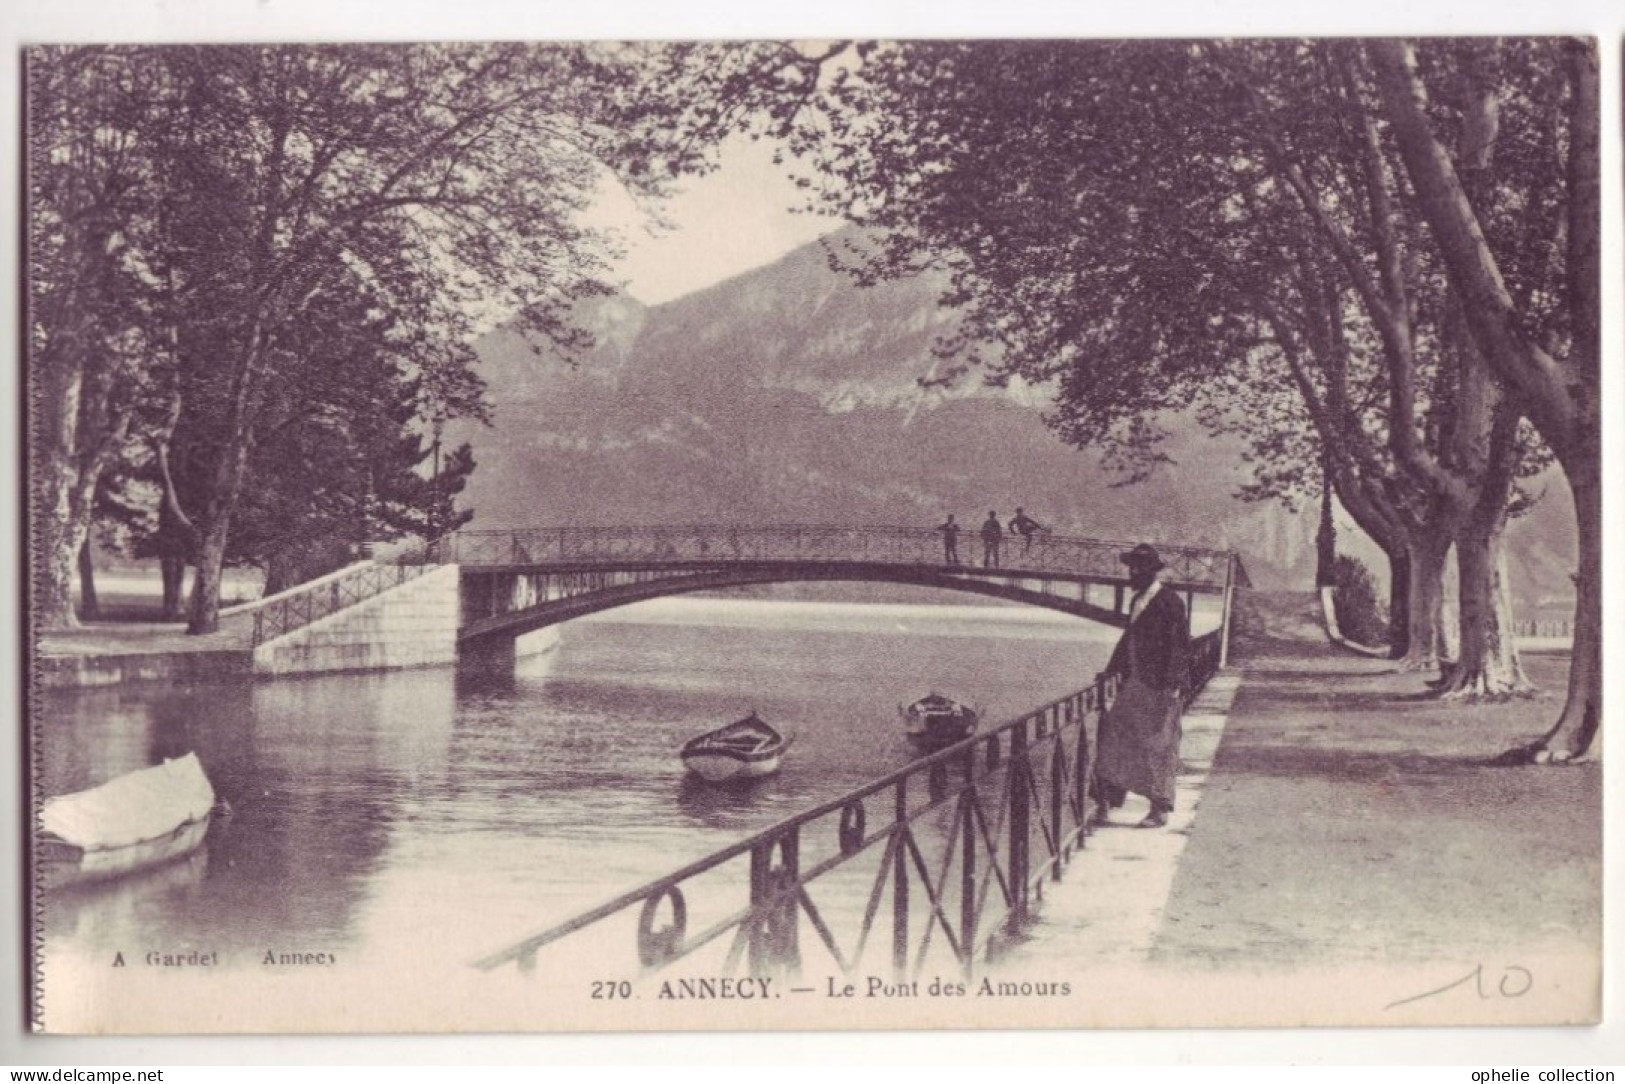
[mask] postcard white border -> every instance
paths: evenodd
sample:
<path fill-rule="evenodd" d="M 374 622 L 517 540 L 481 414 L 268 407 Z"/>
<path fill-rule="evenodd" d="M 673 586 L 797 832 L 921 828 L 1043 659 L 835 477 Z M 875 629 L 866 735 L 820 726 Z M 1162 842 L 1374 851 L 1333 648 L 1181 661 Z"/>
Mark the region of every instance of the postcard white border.
<path fill-rule="evenodd" d="M 1474 0 L 1377 0 L 1323 7 L 1298 0 L 1188 0 L 1127 4 L 967 0 L 820 0 L 795 8 L 747 0 L 686 4 L 652 0 L 603 0 L 574 4 L 479 0 L 14 0 L 0 8 L 0 94 L 6 103 L 0 172 L 9 181 L 0 214 L 0 258 L 8 268 L 0 329 L 15 358 L 18 335 L 19 46 L 63 40 L 362 40 L 824 37 L 1065 37 L 1342 35 L 1587 34 L 1599 37 L 1602 60 L 1603 134 L 1605 476 L 1614 482 L 1605 522 L 1606 640 L 1612 647 L 1625 624 L 1622 608 L 1622 428 L 1625 417 L 1625 283 L 1621 220 L 1621 54 L 1625 47 L 1625 5 L 1618 0 Z M 11 741 L 0 745 L 0 913 L 6 916 L 0 956 L 0 1064 L 159 1066 L 195 1064 L 820 1063 L 1178 1064 L 1625 1064 L 1619 957 L 1606 964 L 1604 1026 L 1592 1029 L 1532 1029 L 1029 1032 L 1013 1043 L 1006 1032 L 659 1034 L 496 1036 L 91 1039 L 28 1036 L 23 1024 L 21 900 L 21 662 L 0 676 L 19 723 Z M 20 661 L 20 520 L 0 538 L 0 569 L 7 576 L 0 650 Z M 1605 947 L 1618 945 L 1621 856 L 1615 831 L 1605 830 Z M 1607 730 L 1625 725 L 1625 653 L 1614 647 L 1606 674 Z M 20 465 L 0 473 L 0 506 L 21 515 Z M 21 366 L 0 366 L 0 391 L 16 419 Z M 1617 758 L 1605 768 L 1605 808 L 1619 809 L 1622 771 Z M 20 438 L 13 434 L 0 453 L 15 465 Z"/>

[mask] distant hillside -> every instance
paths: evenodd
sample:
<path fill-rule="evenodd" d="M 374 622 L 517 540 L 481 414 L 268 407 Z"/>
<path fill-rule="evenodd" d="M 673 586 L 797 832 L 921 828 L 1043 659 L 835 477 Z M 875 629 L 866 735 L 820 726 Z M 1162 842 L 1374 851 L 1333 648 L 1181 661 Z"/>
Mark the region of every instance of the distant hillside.
<path fill-rule="evenodd" d="M 824 247 L 814 243 L 770 265 L 656 307 L 618 296 L 585 307 L 579 321 L 596 334 L 599 345 L 574 368 L 533 349 L 512 331 L 495 331 L 478 345 L 495 412 L 493 427 L 460 426 L 450 436 L 473 442 L 478 465 L 463 502 L 477 511 L 474 528 L 542 524 L 774 523 L 937 524 L 949 510 L 971 527 L 992 508 L 1007 518 L 1018 504 L 1059 532 L 1238 549 L 1260 586 L 1304 585 L 1312 575 L 1314 516 L 1232 499 L 1244 478 L 1237 447 L 1212 440 L 1193 422 L 1178 428 L 1169 450 L 1175 462 L 1138 486 L 1119 487 L 1093 452 L 1067 448 L 1046 428 L 1034 397 L 969 384 L 946 393 L 919 385 L 938 365 L 930 348 L 951 317 L 937 305 L 937 282 L 918 279 L 863 289 L 830 268 Z M 1515 529 L 1518 591 L 1530 603 L 1562 596 L 1574 558 L 1565 489 Z"/>

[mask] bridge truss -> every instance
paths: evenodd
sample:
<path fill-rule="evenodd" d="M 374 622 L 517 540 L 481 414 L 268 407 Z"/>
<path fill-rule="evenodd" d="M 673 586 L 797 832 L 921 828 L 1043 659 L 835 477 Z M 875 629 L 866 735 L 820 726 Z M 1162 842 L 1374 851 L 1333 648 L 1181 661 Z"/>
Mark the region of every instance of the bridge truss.
<path fill-rule="evenodd" d="M 898 583 L 962 591 L 1041 606 L 1117 627 L 1127 624 L 1126 569 L 1119 558 L 1131 543 L 1043 533 L 1030 540 L 1003 538 L 996 564 L 968 531 L 956 561 L 949 560 L 941 533 L 932 528 L 787 526 L 564 527 L 459 532 L 435 544 L 431 557 L 462 569 L 463 618 L 460 639 L 466 648 L 503 643 L 538 628 L 644 599 L 696 591 L 789 581 L 860 581 Z M 1227 630 L 1231 589 L 1246 585 L 1245 571 L 1232 551 L 1159 544 L 1165 584 L 1185 594 L 1189 612 L 1198 594 L 1223 597 L 1222 629 Z"/>

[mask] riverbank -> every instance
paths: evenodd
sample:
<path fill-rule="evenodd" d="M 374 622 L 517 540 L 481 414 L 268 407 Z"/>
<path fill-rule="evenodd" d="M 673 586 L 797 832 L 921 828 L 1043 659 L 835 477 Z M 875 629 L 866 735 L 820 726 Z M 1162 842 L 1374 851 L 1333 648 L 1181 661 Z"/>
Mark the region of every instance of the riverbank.
<path fill-rule="evenodd" d="M 254 670 L 249 627 L 228 627 L 207 636 L 187 636 L 183 623 L 137 622 L 91 622 L 74 629 L 53 630 L 41 636 L 35 646 L 34 679 L 41 688 L 86 688 L 138 683 L 182 684 L 248 679 Z"/>

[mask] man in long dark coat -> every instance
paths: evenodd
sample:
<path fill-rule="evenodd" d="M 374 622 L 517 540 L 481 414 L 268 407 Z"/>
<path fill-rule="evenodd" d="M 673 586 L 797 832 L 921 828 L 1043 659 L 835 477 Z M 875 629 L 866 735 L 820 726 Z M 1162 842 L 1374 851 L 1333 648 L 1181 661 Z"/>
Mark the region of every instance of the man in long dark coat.
<path fill-rule="evenodd" d="M 1111 708 L 1103 716 L 1099 726 L 1096 774 L 1096 823 L 1106 823 L 1110 809 L 1122 805 L 1128 792 L 1142 794 L 1151 801 L 1151 811 L 1138 826 L 1149 828 L 1163 827 L 1174 805 L 1175 781 L 1179 765 L 1180 721 L 1188 680 L 1190 636 L 1186 608 L 1173 590 L 1165 589 L 1157 577 L 1164 564 L 1152 546 L 1142 544 L 1121 555 L 1133 592 L 1129 624 L 1118 643 L 1104 673 L 1121 675 L 1121 683 Z"/>

